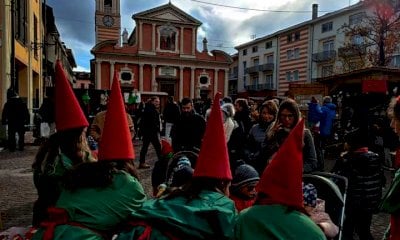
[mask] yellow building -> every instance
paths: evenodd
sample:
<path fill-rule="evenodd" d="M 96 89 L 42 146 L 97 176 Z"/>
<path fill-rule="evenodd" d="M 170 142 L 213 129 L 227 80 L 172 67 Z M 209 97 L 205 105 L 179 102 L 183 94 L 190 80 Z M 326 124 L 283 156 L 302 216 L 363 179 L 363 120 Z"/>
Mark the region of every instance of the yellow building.
<path fill-rule="evenodd" d="M 4 0 L 0 5 L 0 38 L 0 53 L 1 57 L 0 62 L 0 109 L 1 111 L 7 99 L 6 97 L 7 89 L 13 88 L 27 104 L 30 111 L 34 108 L 38 108 L 43 98 L 42 63 L 42 50 L 39 46 L 42 41 L 43 36 L 42 5 L 41 0 Z M 15 76 L 13 79 L 11 67 L 13 59 L 12 56 L 13 41 L 14 41 L 14 48 Z M 14 25 L 14 34 L 15 38 L 12 37 L 12 5 L 15 10 Z"/>

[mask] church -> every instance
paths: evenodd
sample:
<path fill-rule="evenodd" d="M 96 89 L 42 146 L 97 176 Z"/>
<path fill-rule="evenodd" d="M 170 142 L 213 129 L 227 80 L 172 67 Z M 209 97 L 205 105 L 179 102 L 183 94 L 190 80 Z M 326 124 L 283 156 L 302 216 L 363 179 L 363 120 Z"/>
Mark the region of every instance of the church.
<path fill-rule="evenodd" d="M 143 96 L 160 95 L 174 96 L 174 100 L 179 101 L 184 97 L 189 97 L 193 99 L 200 98 L 204 99 L 211 98 L 217 92 L 221 92 L 225 97 L 228 93 L 228 84 L 229 66 L 232 61 L 231 56 L 224 51 L 216 50 L 208 50 L 206 37 L 202 40 L 203 46 L 200 52 L 197 48 L 198 30 L 202 23 L 182 10 L 170 3 L 141 12 L 133 14 L 132 18 L 135 22 L 135 29 L 130 33 L 125 29 L 121 32 L 120 0 L 96 0 L 95 25 L 96 43 L 90 52 L 95 56 L 91 61 L 91 67 L 95 80 L 95 89 L 100 90 L 110 90 L 113 79 L 113 72 L 117 71 L 123 93 L 126 100 L 131 92 L 139 93 Z"/>

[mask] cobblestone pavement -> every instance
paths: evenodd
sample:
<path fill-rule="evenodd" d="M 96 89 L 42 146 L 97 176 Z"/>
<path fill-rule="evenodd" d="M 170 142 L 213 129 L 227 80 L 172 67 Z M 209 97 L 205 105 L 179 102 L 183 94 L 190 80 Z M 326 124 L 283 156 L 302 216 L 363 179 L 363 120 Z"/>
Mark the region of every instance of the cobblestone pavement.
<path fill-rule="evenodd" d="M 27 146 L 24 152 L 19 152 L 19 151 L 11 153 L 6 150 L 0 151 L 0 214 L 1 212 L 0 230 L 8 228 L 12 226 L 28 226 L 31 222 L 33 201 L 34 202 L 36 198 L 36 191 L 32 179 L 31 165 L 34 159 L 35 154 L 38 150 L 38 146 Z M 381 213 L 373 216 L 372 233 L 375 239 L 381 239 L 382 235 L 386 228 L 390 217 L 386 214 Z M 139 173 L 141 181 L 148 195 L 151 196 L 151 169 L 139 169 Z M 150 165 L 155 164 L 156 156 L 152 147 L 150 145 L 147 161 Z M 135 146 L 136 158 L 138 161 L 140 150 L 140 142 L 135 140 Z"/>

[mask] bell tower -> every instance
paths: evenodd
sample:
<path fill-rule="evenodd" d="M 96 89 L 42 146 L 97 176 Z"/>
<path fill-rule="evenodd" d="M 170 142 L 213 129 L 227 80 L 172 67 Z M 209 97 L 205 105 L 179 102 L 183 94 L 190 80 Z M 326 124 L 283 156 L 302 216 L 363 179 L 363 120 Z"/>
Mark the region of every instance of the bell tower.
<path fill-rule="evenodd" d="M 120 0 L 96 0 L 95 24 L 95 34 L 96 44 L 102 41 L 107 40 L 120 40 L 121 28 L 120 3 Z"/>

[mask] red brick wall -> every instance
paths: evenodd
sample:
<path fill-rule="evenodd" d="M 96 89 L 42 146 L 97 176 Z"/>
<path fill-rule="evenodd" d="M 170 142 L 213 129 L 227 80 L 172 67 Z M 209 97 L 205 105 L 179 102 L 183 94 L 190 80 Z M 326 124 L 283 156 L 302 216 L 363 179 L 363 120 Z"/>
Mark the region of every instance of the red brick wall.
<path fill-rule="evenodd" d="M 143 28 L 143 32 L 142 37 L 143 38 L 142 45 L 142 50 L 145 51 L 151 51 L 152 49 L 152 26 L 151 24 L 147 24 L 143 23 L 142 28 Z"/>

